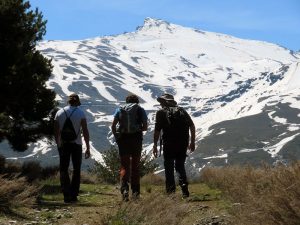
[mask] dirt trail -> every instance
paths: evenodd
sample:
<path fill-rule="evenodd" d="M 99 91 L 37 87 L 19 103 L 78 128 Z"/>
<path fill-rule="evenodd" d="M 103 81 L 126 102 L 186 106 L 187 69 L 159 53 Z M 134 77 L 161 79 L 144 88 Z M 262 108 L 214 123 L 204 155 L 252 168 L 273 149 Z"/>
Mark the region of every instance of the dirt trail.
<path fill-rule="evenodd" d="M 56 191 L 48 191 L 42 195 L 41 202 L 32 208 L 23 208 L 18 210 L 19 214 L 0 216 L 0 224 L 19 225 L 34 225 L 38 224 L 57 225 L 110 225 L 108 224 L 128 225 L 137 224 L 152 225 L 169 224 L 167 225 L 192 224 L 202 225 L 211 223 L 221 225 L 228 224 L 222 201 L 219 197 L 218 193 L 210 192 L 206 190 L 201 190 L 200 185 L 195 185 L 191 186 L 191 198 L 182 200 L 180 193 L 177 193 L 171 196 L 166 196 L 163 192 L 163 187 L 152 187 L 151 191 L 146 191 L 149 187 L 143 188 L 140 200 L 131 200 L 128 202 L 122 202 L 119 190 L 115 186 L 103 185 L 82 185 L 78 203 L 69 204 L 65 204 L 62 198 L 62 194 Z"/>

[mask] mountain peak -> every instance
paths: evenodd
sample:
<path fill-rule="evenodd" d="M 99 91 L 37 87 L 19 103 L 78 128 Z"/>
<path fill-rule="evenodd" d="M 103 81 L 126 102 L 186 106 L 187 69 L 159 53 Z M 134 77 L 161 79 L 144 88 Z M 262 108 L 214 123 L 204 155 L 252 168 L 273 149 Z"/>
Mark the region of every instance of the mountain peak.
<path fill-rule="evenodd" d="M 170 23 L 160 19 L 152 18 L 149 17 L 145 18 L 143 26 L 141 26 L 137 27 L 137 30 L 148 30 L 153 28 L 157 28 L 160 27 L 169 29 Z"/>

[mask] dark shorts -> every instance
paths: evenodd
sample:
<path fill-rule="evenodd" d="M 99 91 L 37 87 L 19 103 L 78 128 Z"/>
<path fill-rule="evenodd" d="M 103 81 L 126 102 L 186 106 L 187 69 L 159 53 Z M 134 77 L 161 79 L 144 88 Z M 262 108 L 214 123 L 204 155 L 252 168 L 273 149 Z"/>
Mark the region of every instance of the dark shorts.
<path fill-rule="evenodd" d="M 135 134 L 122 134 L 122 135 L 117 141 L 118 146 L 119 150 L 119 154 L 122 156 L 123 155 L 137 155 L 141 154 L 142 148 L 142 143 L 143 137 L 142 133 L 137 133 Z"/>

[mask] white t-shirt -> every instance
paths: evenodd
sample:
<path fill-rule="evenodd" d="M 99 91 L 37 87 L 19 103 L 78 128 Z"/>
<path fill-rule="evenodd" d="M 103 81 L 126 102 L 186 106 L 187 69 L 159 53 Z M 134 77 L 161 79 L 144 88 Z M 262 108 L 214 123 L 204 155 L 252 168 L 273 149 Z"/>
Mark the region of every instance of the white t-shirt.
<path fill-rule="evenodd" d="M 78 144 L 82 145 L 82 141 L 80 129 L 81 129 L 81 121 L 82 119 L 86 119 L 84 112 L 79 108 L 74 106 L 67 106 L 62 109 L 58 110 L 56 114 L 54 119 L 58 122 L 60 130 L 61 131 L 63 127 L 63 125 L 66 119 L 66 116 L 64 110 L 65 110 L 68 116 L 69 117 L 73 110 L 76 109 L 73 113 L 70 118 L 73 124 L 75 130 L 78 135 L 76 140 L 75 143 Z"/>

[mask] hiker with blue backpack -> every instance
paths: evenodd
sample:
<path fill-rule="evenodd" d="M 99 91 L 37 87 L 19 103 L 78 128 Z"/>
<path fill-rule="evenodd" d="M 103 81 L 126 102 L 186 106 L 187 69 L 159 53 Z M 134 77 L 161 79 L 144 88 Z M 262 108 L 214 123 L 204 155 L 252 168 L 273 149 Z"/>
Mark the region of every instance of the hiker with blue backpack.
<path fill-rule="evenodd" d="M 126 97 L 126 104 L 116 109 L 113 120 L 111 128 L 119 149 L 120 161 L 121 165 L 120 172 L 121 194 L 124 202 L 129 200 L 129 182 L 131 186 L 132 195 L 132 199 L 137 199 L 140 195 L 140 175 L 139 166 L 141 157 L 143 136 L 143 131 L 147 131 L 147 116 L 145 111 L 139 104 L 139 97 L 133 94 L 131 94 Z"/>
<path fill-rule="evenodd" d="M 86 120 L 86 117 L 84 113 L 79 107 L 81 105 L 79 97 L 77 94 L 74 93 L 69 96 L 68 101 L 69 105 L 57 111 L 54 121 L 54 130 L 55 140 L 58 148 L 60 160 L 60 181 L 65 203 L 69 203 L 76 202 L 79 191 L 80 185 L 80 177 L 82 158 L 82 146 L 81 129 L 83 134 L 84 140 L 86 145 L 85 158 L 89 158 L 90 156 L 89 133 Z M 69 173 L 69 169 L 70 159 L 72 160 L 73 168 L 72 180 L 70 180 Z"/>
<path fill-rule="evenodd" d="M 175 193 L 176 188 L 174 174 L 174 167 L 178 174 L 179 185 L 182 191 L 182 197 L 185 198 L 189 197 L 188 182 L 185 167 L 185 162 L 187 155 L 187 149 L 189 148 L 192 153 L 195 149 L 195 126 L 189 114 L 181 107 L 179 107 L 174 99 L 173 95 L 166 93 L 156 99 L 163 108 L 156 112 L 154 135 L 154 140 L 153 151 L 154 157 L 158 156 L 157 142 L 161 136 L 161 143 L 163 150 L 165 173 L 165 182 L 167 194 Z"/>

